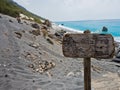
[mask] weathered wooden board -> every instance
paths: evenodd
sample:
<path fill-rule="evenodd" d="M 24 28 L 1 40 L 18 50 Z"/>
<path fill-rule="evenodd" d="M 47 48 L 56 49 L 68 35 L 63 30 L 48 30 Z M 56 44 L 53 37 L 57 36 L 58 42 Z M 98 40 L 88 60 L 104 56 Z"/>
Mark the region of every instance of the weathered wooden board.
<path fill-rule="evenodd" d="M 62 44 L 63 52 L 64 56 L 68 57 L 85 58 L 106 58 L 104 59 L 108 58 L 112 58 L 114 54 L 115 48 L 114 44 L 114 40 L 112 36 L 113 35 L 107 34 L 76 34 L 68 33 L 64 35 L 63 40 L 63 46 Z"/>

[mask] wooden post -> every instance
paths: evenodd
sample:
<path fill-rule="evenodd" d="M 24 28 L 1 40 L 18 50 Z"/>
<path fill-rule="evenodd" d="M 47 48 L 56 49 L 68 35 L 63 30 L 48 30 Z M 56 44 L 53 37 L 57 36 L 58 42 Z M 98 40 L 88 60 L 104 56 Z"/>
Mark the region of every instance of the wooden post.
<path fill-rule="evenodd" d="M 89 58 L 84 58 L 84 90 L 91 90 L 91 59 Z"/>
<path fill-rule="evenodd" d="M 98 58 L 103 59 L 112 58 L 114 55 L 115 48 L 114 44 L 114 40 L 112 36 L 113 35 L 107 34 L 90 34 L 90 31 L 88 30 L 83 33 L 85 34 L 75 33 L 77 34 L 73 33 L 66 33 L 63 38 L 62 47 L 64 56 L 68 57 L 77 58 L 84 58 L 84 90 L 91 90 L 91 58 Z"/>

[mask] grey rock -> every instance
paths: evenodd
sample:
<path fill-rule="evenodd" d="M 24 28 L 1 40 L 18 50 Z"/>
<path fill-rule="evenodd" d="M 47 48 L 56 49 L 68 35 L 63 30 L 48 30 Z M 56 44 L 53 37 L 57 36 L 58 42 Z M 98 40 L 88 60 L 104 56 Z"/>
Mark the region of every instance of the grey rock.
<path fill-rule="evenodd" d="M 31 25 L 33 28 L 40 29 L 39 25 L 36 23 L 35 23 Z"/>
<path fill-rule="evenodd" d="M 116 56 L 115 54 L 116 58 L 120 58 L 120 46 L 119 44 L 116 50 Z"/>

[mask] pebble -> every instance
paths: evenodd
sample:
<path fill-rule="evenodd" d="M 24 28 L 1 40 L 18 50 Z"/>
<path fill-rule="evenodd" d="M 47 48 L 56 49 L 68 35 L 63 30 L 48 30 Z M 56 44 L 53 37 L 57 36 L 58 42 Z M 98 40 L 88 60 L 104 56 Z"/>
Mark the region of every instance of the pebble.
<path fill-rule="evenodd" d="M 120 78 L 120 70 L 118 70 L 118 75 Z"/>
<path fill-rule="evenodd" d="M 67 77 L 72 76 L 74 76 L 74 72 L 69 72 L 67 75 Z"/>
<path fill-rule="evenodd" d="M 3 66 L 5 67 L 8 66 L 4 64 Z"/>
<path fill-rule="evenodd" d="M 40 70 L 38 69 L 34 70 L 37 72 Z"/>
<path fill-rule="evenodd" d="M 8 77 L 7 73 L 6 75 L 5 73 L 5 77 Z"/>
<path fill-rule="evenodd" d="M 53 75 L 49 72 L 46 72 L 46 74 L 47 74 L 49 78 L 52 78 Z"/>
<path fill-rule="evenodd" d="M 36 49 L 40 46 L 39 43 L 30 43 L 29 46 L 36 48 Z"/>
<path fill-rule="evenodd" d="M 33 68 L 35 67 L 33 66 L 35 65 L 31 64 L 29 65 L 28 66 L 28 67 Z"/>
<path fill-rule="evenodd" d="M 21 59 L 20 55 L 18 58 Z"/>
<path fill-rule="evenodd" d="M 35 81 L 36 80 L 31 81 L 34 83 Z"/>
<path fill-rule="evenodd" d="M 51 62 L 47 61 L 37 61 L 39 62 L 34 62 L 34 64 L 29 64 L 28 67 L 31 68 L 37 72 L 41 73 L 41 74 L 49 70 L 50 69 L 54 68 L 56 64 L 54 62 L 50 61 Z"/>

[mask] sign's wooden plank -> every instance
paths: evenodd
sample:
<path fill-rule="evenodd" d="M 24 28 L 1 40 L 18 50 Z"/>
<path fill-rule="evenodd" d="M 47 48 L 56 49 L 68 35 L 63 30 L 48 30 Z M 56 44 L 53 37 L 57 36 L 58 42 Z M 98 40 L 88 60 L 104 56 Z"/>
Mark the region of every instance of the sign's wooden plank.
<path fill-rule="evenodd" d="M 112 58 L 114 53 L 115 48 L 114 44 L 114 40 L 112 36 L 113 35 L 107 34 L 76 34 L 68 33 L 64 35 L 63 40 L 63 44 L 62 49 L 63 47 L 63 52 L 64 56 L 68 57 L 79 58 L 92 58 L 90 57 L 95 58 Z"/>

